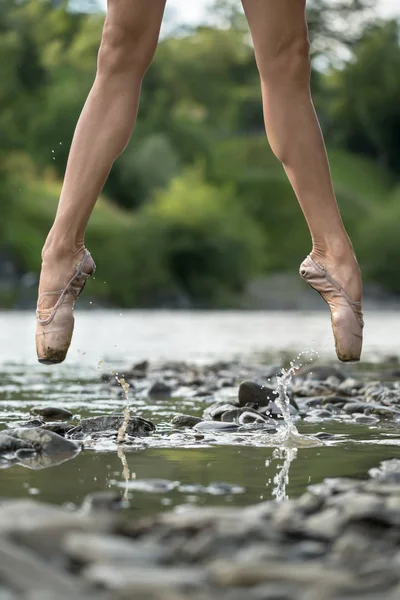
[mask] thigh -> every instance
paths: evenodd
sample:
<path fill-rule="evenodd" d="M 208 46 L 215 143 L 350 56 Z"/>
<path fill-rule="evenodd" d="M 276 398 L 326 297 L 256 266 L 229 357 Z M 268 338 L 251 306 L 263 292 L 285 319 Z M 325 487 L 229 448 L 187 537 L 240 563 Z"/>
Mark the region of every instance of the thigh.
<path fill-rule="evenodd" d="M 260 66 L 264 66 L 265 61 L 271 61 L 286 53 L 287 49 L 297 45 L 308 52 L 308 34 L 305 13 L 306 0 L 242 0 L 243 7 L 248 21 L 252 36 L 257 60 Z"/>

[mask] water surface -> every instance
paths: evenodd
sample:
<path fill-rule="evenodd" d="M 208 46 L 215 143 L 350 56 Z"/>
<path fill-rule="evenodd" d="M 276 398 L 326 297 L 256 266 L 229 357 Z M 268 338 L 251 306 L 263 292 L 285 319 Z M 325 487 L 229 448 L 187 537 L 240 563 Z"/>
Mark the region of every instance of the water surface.
<path fill-rule="evenodd" d="M 197 441 L 191 433 L 175 433 L 169 424 L 174 413 L 201 414 L 204 407 L 201 400 L 190 398 L 150 401 L 145 396 L 134 396 L 131 403 L 139 414 L 156 422 L 159 433 L 141 441 L 121 458 L 112 444 L 99 444 L 93 449 L 87 449 L 72 460 L 48 469 L 34 470 L 18 466 L 0 470 L 0 497 L 34 496 L 48 502 L 80 504 L 88 492 L 119 488 L 125 492 L 130 502 L 129 512 L 140 515 L 192 504 L 246 505 L 272 498 L 293 498 L 301 494 L 310 483 L 317 483 L 326 477 L 346 476 L 362 477 L 382 460 L 400 456 L 400 433 L 395 425 L 359 426 L 341 420 L 299 424 L 300 433 L 329 432 L 334 437 L 314 448 L 273 448 L 257 435 L 211 434 Z M 72 411 L 76 418 L 107 413 L 121 413 L 125 404 L 120 389 L 100 382 L 100 375 L 142 359 L 210 362 L 259 353 L 268 353 L 275 356 L 312 348 L 323 356 L 333 357 L 328 314 L 229 312 L 225 313 L 117 312 L 94 311 L 78 313 L 76 336 L 67 363 L 50 369 L 36 364 L 33 344 L 34 322 L 29 313 L 2 313 L 0 317 L 3 344 L 0 348 L 0 428 L 28 417 L 30 408 L 36 405 L 62 406 Z M 395 353 L 400 326 L 396 314 L 370 314 L 365 355 L 370 359 Z M 127 490 L 122 464 L 126 457 L 130 483 Z M 138 481 L 147 491 L 134 489 Z"/>

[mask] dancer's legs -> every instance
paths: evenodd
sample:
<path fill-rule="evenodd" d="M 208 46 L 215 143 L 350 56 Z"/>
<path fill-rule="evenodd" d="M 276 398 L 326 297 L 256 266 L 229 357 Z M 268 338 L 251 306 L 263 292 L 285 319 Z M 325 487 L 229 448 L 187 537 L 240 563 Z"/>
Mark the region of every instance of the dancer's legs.
<path fill-rule="evenodd" d="M 362 290 L 360 274 L 351 243 L 345 230 L 338 208 L 333 189 L 327 157 L 321 132 L 310 95 L 310 68 L 308 35 L 305 14 L 305 0 L 242 0 L 253 38 L 257 63 L 261 78 L 265 122 L 268 138 L 273 151 L 281 161 L 300 203 L 311 233 L 313 245 L 312 257 L 323 264 L 340 283 L 354 301 L 360 301 Z"/>
<path fill-rule="evenodd" d="M 108 0 L 108 10 L 98 57 L 98 66 L 96 78 L 78 123 L 72 144 L 63 187 L 55 221 L 47 239 L 42 253 L 43 261 L 39 293 L 62 289 L 74 272 L 74 266 L 83 249 L 85 231 L 89 218 L 114 161 L 124 149 L 129 140 L 136 120 L 142 79 L 153 57 L 156 48 L 166 0 Z M 48 297 L 49 308 L 54 302 L 54 297 Z"/>

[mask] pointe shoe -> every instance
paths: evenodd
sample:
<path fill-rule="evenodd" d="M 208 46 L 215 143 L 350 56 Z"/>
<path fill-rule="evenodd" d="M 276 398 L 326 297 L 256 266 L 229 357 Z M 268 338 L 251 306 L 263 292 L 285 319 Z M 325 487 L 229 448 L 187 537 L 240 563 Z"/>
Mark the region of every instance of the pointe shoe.
<path fill-rule="evenodd" d="M 70 280 L 64 289 L 53 292 L 45 292 L 38 298 L 37 313 L 36 346 L 38 359 L 40 363 L 47 365 L 59 364 L 64 361 L 71 343 L 74 326 L 74 306 L 78 297 L 83 290 L 90 276 L 94 274 L 96 266 L 89 252 L 85 249 L 83 256 L 77 265 L 75 274 Z M 58 298 L 56 304 L 50 309 L 40 307 L 43 299 L 53 295 Z"/>
<path fill-rule="evenodd" d="M 334 333 L 336 352 L 339 360 L 343 362 L 356 362 L 360 360 L 363 340 L 363 328 L 364 326 L 361 302 L 353 302 L 335 279 L 332 278 L 323 266 L 314 261 L 309 255 L 300 267 L 300 275 L 313 289 L 317 291 L 329 306 L 331 312 L 333 335 Z"/>

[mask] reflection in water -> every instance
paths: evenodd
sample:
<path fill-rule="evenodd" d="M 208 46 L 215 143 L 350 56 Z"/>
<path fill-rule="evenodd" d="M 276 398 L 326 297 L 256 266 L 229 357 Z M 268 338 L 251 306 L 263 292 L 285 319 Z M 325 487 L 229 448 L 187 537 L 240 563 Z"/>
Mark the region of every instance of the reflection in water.
<path fill-rule="evenodd" d="M 119 446 L 118 449 L 118 456 L 120 459 L 123 467 L 122 474 L 124 478 L 125 482 L 125 489 L 123 498 L 126 499 L 128 498 L 129 483 L 131 476 L 126 456 L 121 446 Z M 134 473 L 133 476 L 134 478 Z"/>
<path fill-rule="evenodd" d="M 274 478 L 274 487 L 272 491 L 272 496 L 275 497 L 278 502 L 288 499 L 287 491 L 287 487 L 289 484 L 289 472 L 291 464 L 297 457 L 298 449 L 296 448 L 281 448 L 279 449 L 275 449 L 272 456 L 275 459 L 284 461 L 282 465 L 277 465 L 277 472 Z M 269 460 L 265 465 L 269 464 Z"/>

